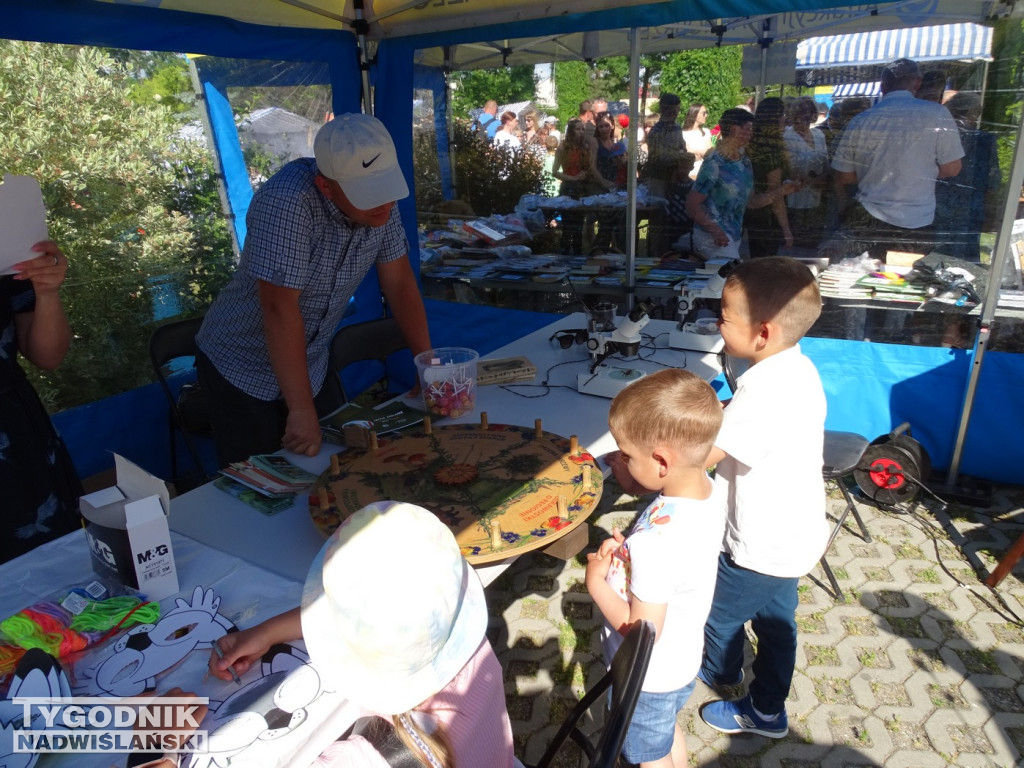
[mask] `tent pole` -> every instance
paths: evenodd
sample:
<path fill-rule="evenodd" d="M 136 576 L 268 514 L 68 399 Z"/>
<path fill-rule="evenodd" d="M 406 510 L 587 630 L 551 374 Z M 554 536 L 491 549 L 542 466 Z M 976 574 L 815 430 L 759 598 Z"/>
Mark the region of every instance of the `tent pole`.
<path fill-rule="evenodd" d="M 982 110 L 984 107 L 984 96 L 987 91 L 990 62 L 985 60 L 983 70 L 983 79 L 980 94 Z"/>
<path fill-rule="evenodd" d="M 452 111 L 453 99 L 452 101 L 453 87 L 450 74 L 447 70 L 444 73 L 446 108 L 446 129 L 448 137 L 448 144 L 447 161 L 449 165 L 453 199 L 458 199 L 459 196 L 455 157 L 451 149 L 454 137 L 454 123 Z"/>
<path fill-rule="evenodd" d="M 452 149 L 454 134 L 453 105 L 453 85 L 451 74 L 453 69 L 452 58 L 452 46 L 443 46 L 444 60 L 443 72 L 445 91 L 445 113 L 446 131 L 448 139 L 447 150 L 447 160 L 450 170 L 452 199 L 458 199 L 458 181 L 456 175 L 456 165 L 454 153 Z"/>
<path fill-rule="evenodd" d="M 755 107 L 761 103 L 765 97 L 766 91 L 767 70 L 768 60 L 768 48 L 772 40 L 768 39 L 759 41 L 761 49 L 761 64 L 759 82 L 756 89 L 756 102 Z"/>
<path fill-rule="evenodd" d="M 224 168 L 209 112 L 209 105 L 204 88 L 201 81 L 195 59 L 190 57 L 188 61 L 189 71 L 195 98 L 200 106 L 198 110 L 207 144 L 214 162 L 216 173 L 216 185 L 221 205 L 222 212 L 227 220 L 227 228 L 230 236 L 235 264 L 240 259 L 241 245 L 235 225 L 236 217 L 232 207 L 226 186 Z"/>
<path fill-rule="evenodd" d="M 364 0 L 353 0 L 353 7 L 355 19 L 352 24 L 357 40 L 357 46 L 359 53 L 359 65 L 361 73 L 363 110 L 367 114 L 374 114 L 369 78 L 369 63 L 367 49 L 368 42 L 367 37 L 369 26 L 364 14 Z"/>
<path fill-rule="evenodd" d="M 1020 191 L 1024 181 L 1024 119 L 1018 126 L 1017 138 L 1001 223 L 998 231 L 991 264 L 987 288 L 983 301 L 968 380 L 966 385 L 959 424 L 945 489 L 952 492 L 956 486 L 968 427 L 984 356 L 989 344 L 992 323 L 997 305 L 1001 286 L 1001 279 L 1009 256 L 1014 221 L 1016 217 Z"/>
<path fill-rule="evenodd" d="M 630 89 L 629 102 L 630 124 L 627 138 L 628 156 L 626 217 L 627 293 L 626 303 L 627 310 L 632 308 L 634 302 L 635 284 L 636 243 L 637 222 L 636 205 L 638 152 L 637 137 L 637 126 L 641 125 L 638 106 L 638 94 L 636 85 L 639 81 L 639 31 L 636 27 L 629 29 L 629 39 L 630 53 L 628 82 L 634 85 Z M 648 228 L 648 239 L 651 234 Z"/>

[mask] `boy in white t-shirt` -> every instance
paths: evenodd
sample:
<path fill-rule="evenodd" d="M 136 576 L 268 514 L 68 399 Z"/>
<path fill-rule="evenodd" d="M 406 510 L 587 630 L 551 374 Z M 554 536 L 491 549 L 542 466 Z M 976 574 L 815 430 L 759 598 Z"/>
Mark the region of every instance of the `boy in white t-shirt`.
<path fill-rule="evenodd" d="M 588 559 L 585 584 L 605 619 L 603 638 L 606 661 L 610 663 L 629 625 L 643 618 L 653 623 L 657 636 L 650 663 L 622 751 L 628 761 L 649 768 L 681 768 L 687 765 L 685 737 L 675 721 L 693 689 L 701 659 L 704 621 L 710 609 L 725 518 L 724 499 L 703 468 L 722 419 L 722 410 L 713 389 L 697 376 L 684 370 L 665 369 L 638 380 L 619 393 L 610 406 L 609 425 L 619 447 L 617 460 L 639 485 L 660 492 L 624 538 L 617 530 Z"/>
<path fill-rule="evenodd" d="M 745 697 L 735 701 L 713 701 L 701 707 L 702 720 L 723 733 L 753 733 L 782 739 L 789 732 L 785 706 L 795 665 L 797 634 L 795 618 L 798 580 L 822 557 L 828 538 L 822 470 L 826 402 L 820 379 L 813 363 L 800 352 L 798 342 L 821 314 L 821 298 L 812 272 L 795 259 L 768 256 L 744 262 L 729 275 L 723 289 L 720 329 L 728 355 L 749 361 L 752 365 L 739 379 L 708 462 L 716 465 L 716 484 L 725 494 L 728 513 L 713 603 L 705 628 L 705 650 L 699 678 L 712 687 L 737 685 L 743 680 L 744 625 L 748 620 L 758 640 L 752 670 L 754 678 Z"/>

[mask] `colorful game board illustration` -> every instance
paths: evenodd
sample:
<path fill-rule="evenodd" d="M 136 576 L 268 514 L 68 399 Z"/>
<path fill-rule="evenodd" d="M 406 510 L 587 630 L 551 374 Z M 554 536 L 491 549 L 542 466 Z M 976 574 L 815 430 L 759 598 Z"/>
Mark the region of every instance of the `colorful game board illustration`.
<path fill-rule="evenodd" d="M 483 423 L 471 425 L 449 425 L 389 439 L 378 439 L 376 449 L 346 451 L 319 479 L 310 498 L 310 512 L 315 523 L 327 536 L 348 516 L 370 502 L 384 499 L 411 502 L 429 509 L 450 527 L 470 563 L 498 561 L 546 545 L 585 521 L 600 499 L 604 477 L 593 456 L 570 440 L 535 428 Z"/>

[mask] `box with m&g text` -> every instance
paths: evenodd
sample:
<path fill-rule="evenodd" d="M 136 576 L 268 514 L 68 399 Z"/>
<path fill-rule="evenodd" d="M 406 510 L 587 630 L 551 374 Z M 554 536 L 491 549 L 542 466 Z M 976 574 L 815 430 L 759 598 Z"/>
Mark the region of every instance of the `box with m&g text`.
<path fill-rule="evenodd" d="M 144 593 L 152 600 L 159 600 L 176 593 L 179 589 L 167 518 L 169 507 L 169 495 L 164 482 L 115 453 L 116 485 L 84 496 L 80 500 L 81 512 L 86 521 L 86 535 L 90 548 L 93 569 L 96 573 Z"/>

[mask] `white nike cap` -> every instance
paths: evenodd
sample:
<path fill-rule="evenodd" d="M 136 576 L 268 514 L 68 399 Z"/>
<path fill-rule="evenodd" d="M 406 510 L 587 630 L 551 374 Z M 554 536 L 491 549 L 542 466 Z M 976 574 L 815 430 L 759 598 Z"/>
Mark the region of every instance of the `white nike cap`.
<path fill-rule="evenodd" d="M 314 153 L 319 171 L 327 178 L 337 181 L 351 204 L 358 209 L 367 210 L 407 197 L 410 189 L 398 164 L 394 143 L 384 124 L 374 116 L 358 113 L 345 113 L 337 116 L 319 129 L 314 141 Z"/>

